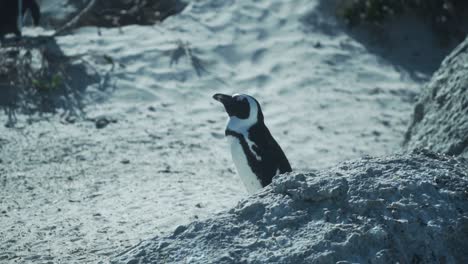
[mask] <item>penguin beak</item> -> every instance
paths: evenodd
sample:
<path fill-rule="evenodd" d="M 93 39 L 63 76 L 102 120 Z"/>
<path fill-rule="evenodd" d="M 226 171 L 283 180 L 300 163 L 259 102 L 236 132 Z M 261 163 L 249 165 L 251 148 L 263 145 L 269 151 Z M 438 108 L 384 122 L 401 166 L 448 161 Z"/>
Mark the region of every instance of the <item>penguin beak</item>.
<path fill-rule="evenodd" d="M 213 99 L 214 99 L 220 102 L 225 106 L 232 104 L 234 100 L 231 95 L 219 94 L 220 93 L 213 95 Z"/>

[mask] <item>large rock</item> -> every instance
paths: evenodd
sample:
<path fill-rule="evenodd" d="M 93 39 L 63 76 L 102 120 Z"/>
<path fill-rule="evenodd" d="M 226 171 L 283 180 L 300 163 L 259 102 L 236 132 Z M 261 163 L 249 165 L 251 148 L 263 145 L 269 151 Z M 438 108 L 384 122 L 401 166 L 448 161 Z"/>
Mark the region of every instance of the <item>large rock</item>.
<path fill-rule="evenodd" d="M 405 142 L 406 146 L 410 149 L 421 148 L 427 148 L 433 151 L 444 153 L 451 155 L 461 155 L 468 158 L 468 37 L 464 42 L 457 47 L 443 62 L 440 68 L 434 75 L 424 90 L 415 108 L 412 123 L 406 135 Z"/>
<path fill-rule="evenodd" d="M 114 258 L 112 263 L 334 263 L 338 261 L 368 263 L 468 263 L 466 247 L 468 240 L 468 163 L 466 159 L 439 155 L 427 152 L 414 152 L 406 155 L 398 155 L 386 158 L 367 158 L 342 164 L 334 168 L 312 173 L 293 173 L 276 177 L 272 184 L 259 193 L 242 201 L 230 211 L 219 213 L 211 219 L 178 227 L 170 237 L 159 237 L 146 241 Z"/>

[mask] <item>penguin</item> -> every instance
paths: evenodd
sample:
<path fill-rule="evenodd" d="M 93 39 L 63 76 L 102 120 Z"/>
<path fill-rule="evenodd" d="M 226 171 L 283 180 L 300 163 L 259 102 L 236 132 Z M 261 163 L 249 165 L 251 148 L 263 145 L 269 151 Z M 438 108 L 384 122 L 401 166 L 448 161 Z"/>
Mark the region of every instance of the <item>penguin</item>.
<path fill-rule="evenodd" d="M 21 37 L 22 35 L 21 31 L 23 18 L 25 14 L 28 10 L 31 11 L 32 18 L 35 26 L 39 25 L 40 16 L 41 16 L 39 4 L 35 0 L 0 0 L 0 40 L 7 34 L 12 33 L 16 35 L 16 37 Z"/>
<path fill-rule="evenodd" d="M 264 122 L 264 117 L 259 103 L 254 97 L 244 94 L 227 95 L 218 93 L 212 96 L 213 98 L 223 104 L 226 111 L 229 117 L 225 131 L 225 135 L 229 143 L 233 161 L 238 173 L 248 192 L 253 193 L 266 186 L 272 182 L 272 178 L 277 175 L 292 171 L 290 164 L 283 151 L 266 126 Z"/>

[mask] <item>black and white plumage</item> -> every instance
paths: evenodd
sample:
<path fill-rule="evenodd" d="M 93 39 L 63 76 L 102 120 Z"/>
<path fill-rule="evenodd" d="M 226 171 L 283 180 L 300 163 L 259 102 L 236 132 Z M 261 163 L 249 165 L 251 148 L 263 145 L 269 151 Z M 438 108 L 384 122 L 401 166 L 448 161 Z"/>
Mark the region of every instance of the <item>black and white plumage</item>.
<path fill-rule="evenodd" d="M 40 13 L 40 8 L 36 1 L 37 0 L 0 0 L 0 38 L 7 34 L 12 33 L 16 35 L 17 37 L 21 37 L 21 33 L 22 23 L 23 17 L 27 11 L 30 11 L 33 19 L 34 24 L 38 26 L 41 14 Z"/>
<path fill-rule="evenodd" d="M 264 123 L 264 117 L 260 105 L 256 99 L 251 96 L 243 94 L 226 95 L 222 94 L 216 94 L 212 97 L 223 104 L 229 116 L 225 134 L 230 144 L 232 157 L 239 175 L 248 191 L 252 193 L 262 188 L 271 183 L 273 176 L 292 171 L 291 167 L 283 151 L 270 132 Z"/>

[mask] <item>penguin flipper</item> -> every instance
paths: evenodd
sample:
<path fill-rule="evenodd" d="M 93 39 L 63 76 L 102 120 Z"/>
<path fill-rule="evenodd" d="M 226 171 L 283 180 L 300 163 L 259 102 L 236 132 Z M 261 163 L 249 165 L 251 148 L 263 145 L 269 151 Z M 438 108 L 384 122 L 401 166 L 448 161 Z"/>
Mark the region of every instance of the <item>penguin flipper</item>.
<path fill-rule="evenodd" d="M 275 153 L 275 157 L 274 158 L 275 162 L 278 166 L 278 167 L 280 174 L 293 171 L 292 170 L 290 164 L 283 151 L 277 142 L 272 138 L 272 141 L 274 141 L 270 143 L 272 150 L 273 148 L 273 153 Z"/>
<path fill-rule="evenodd" d="M 281 174 L 284 173 L 288 172 L 292 172 L 292 170 L 291 166 L 284 153 L 282 153 L 282 157 L 279 158 L 279 169 Z M 281 153 L 282 151 L 280 147 Z"/>

